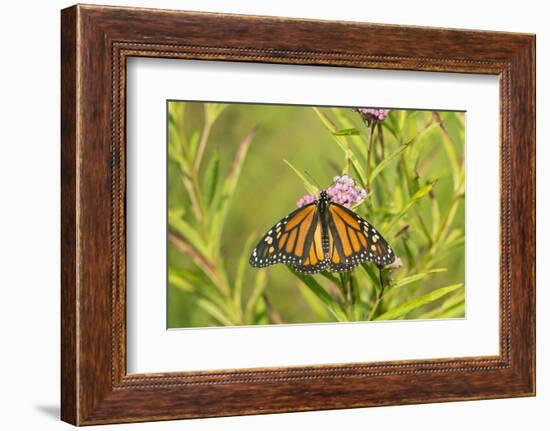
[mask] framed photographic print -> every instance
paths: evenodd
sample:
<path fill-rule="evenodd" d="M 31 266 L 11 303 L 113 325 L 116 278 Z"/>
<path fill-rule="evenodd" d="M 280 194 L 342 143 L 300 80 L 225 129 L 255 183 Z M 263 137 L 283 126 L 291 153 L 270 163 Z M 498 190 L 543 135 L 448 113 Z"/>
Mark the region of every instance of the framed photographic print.
<path fill-rule="evenodd" d="M 80 425 L 526 396 L 535 394 L 535 40 L 534 35 L 79 5 L 62 10 L 62 420 Z"/>

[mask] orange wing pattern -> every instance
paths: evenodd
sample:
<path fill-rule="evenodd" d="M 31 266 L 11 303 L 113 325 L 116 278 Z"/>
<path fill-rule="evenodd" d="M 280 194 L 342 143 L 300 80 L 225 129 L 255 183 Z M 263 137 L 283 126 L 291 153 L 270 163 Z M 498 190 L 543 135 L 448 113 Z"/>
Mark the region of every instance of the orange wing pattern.
<path fill-rule="evenodd" d="M 254 249 L 250 257 L 250 264 L 255 267 L 264 267 L 277 263 L 287 264 L 299 272 L 311 274 L 327 270 L 338 272 L 350 271 L 360 263 L 370 261 L 379 266 L 388 265 L 396 259 L 390 246 L 375 228 L 362 218 L 344 206 L 330 202 L 320 210 L 315 202 L 296 210 L 281 220 L 268 231 Z"/>
<path fill-rule="evenodd" d="M 254 249 L 250 257 L 250 264 L 255 267 L 263 267 L 277 263 L 284 263 L 291 266 L 301 272 L 318 272 L 326 266 L 322 246 L 322 236 L 320 220 L 316 204 L 312 203 L 296 210 L 277 223 L 267 232 Z"/>
<path fill-rule="evenodd" d="M 326 269 L 328 265 L 328 261 L 325 255 L 325 251 L 323 247 L 323 236 L 322 225 L 319 216 L 316 222 L 311 241 L 308 241 L 303 258 L 303 263 L 294 266 L 294 269 L 301 273 L 311 274 L 320 272 Z"/>
<path fill-rule="evenodd" d="M 371 261 L 380 266 L 388 265 L 395 260 L 395 256 L 390 246 L 375 228 L 362 218 L 347 208 L 331 202 L 328 206 L 328 227 L 329 247 L 328 254 L 330 271 L 350 271 L 361 262 Z"/>

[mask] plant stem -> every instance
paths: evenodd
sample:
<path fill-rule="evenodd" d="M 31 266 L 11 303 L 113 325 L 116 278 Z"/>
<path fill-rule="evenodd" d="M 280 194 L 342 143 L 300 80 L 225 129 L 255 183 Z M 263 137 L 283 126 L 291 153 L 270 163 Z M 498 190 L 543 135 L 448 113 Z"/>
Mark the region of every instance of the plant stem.
<path fill-rule="evenodd" d="M 384 291 L 386 282 L 385 278 L 383 276 L 383 271 L 379 266 L 378 268 L 379 272 L 380 288 L 377 293 L 377 296 L 368 319 L 370 322 L 375 317 L 382 300 L 384 295 Z"/>
<path fill-rule="evenodd" d="M 212 119 L 205 118 L 205 120 L 202 131 L 195 159 L 193 168 L 195 173 L 198 173 L 204 152 L 209 136 L 213 123 Z"/>
<path fill-rule="evenodd" d="M 273 324 L 283 324 L 284 322 L 280 314 L 273 305 L 267 294 L 263 293 L 262 298 L 264 302 L 266 308 L 266 312 Z"/>
<path fill-rule="evenodd" d="M 350 281 L 349 281 L 351 277 L 349 273 L 340 273 L 340 281 L 344 307 L 348 321 L 353 321 L 353 304 L 351 288 Z"/>
<path fill-rule="evenodd" d="M 378 134 L 378 138 L 380 143 L 381 155 L 381 159 L 379 160 L 383 160 L 385 157 L 385 155 L 384 141 L 383 134 L 382 125 L 383 124 L 379 123 L 377 125 Z"/>
<path fill-rule="evenodd" d="M 374 138 L 374 133 L 375 123 L 373 120 L 369 125 L 368 127 L 369 131 L 369 138 L 367 154 L 366 174 L 366 180 L 365 178 L 367 190 L 370 190 L 370 182 L 371 162 L 372 154 Z"/>

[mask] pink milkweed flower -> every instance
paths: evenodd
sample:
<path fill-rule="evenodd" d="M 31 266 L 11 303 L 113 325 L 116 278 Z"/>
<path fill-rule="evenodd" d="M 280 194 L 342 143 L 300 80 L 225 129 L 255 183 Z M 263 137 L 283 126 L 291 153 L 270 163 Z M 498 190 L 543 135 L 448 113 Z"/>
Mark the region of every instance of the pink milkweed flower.
<path fill-rule="evenodd" d="M 367 196 L 367 192 L 350 177 L 346 175 L 338 176 L 333 178 L 334 183 L 327 188 L 326 191 L 331 201 L 350 208 L 362 202 Z M 313 194 L 303 195 L 298 201 L 297 206 L 298 208 L 302 207 L 313 202 L 317 199 L 317 196 Z"/>
<path fill-rule="evenodd" d="M 371 108 L 356 108 L 356 110 L 362 117 L 364 121 L 369 122 L 381 122 L 385 120 L 388 115 L 390 111 L 389 109 Z"/>
<path fill-rule="evenodd" d="M 316 195 L 314 194 L 309 194 L 302 196 L 297 202 L 296 206 L 298 207 L 296 208 L 300 208 L 304 206 L 314 202 L 316 198 Z"/>

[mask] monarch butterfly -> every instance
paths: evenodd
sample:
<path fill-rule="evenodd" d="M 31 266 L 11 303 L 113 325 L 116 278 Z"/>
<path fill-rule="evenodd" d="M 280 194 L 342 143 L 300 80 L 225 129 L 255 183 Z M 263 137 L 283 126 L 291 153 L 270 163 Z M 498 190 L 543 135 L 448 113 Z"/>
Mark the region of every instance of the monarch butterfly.
<path fill-rule="evenodd" d="M 338 272 L 350 271 L 360 263 L 370 261 L 379 266 L 389 265 L 396 259 L 392 248 L 373 226 L 350 209 L 332 201 L 324 189 L 317 200 L 294 211 L 282 219 L 267 232 L 252 252 L 249 261 L 253 267 L 264 267 L 277 263 L 284 263 L 301 273 L 312 274 L 327 270 Z"/>

